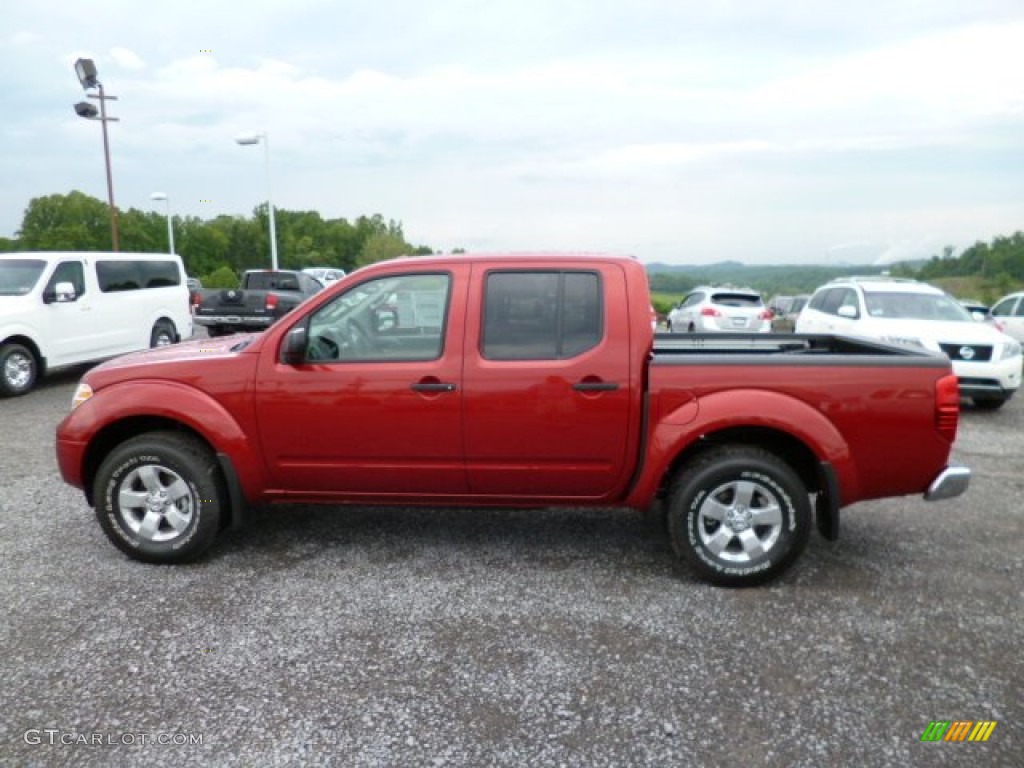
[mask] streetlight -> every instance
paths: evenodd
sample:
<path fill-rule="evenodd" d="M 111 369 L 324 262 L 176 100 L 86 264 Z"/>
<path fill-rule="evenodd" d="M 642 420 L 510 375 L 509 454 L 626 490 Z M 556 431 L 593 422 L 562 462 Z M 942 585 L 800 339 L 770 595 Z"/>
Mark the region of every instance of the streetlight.
<path fill-rule="evenodd" d="M 173 255 L 175 253 L 173 228 L 169 202 L 169 197 L 166 193 L 160 192 L 155 192 L 151 194 L 151 200 L 158 201 L 164 201 L 166 205 L 166 213 L 169 247 L 169 253 Z"/>
<path fill-rule="evenodd" d="M 245 146 L 263 143 L 265 150 L 265 167 L 269 221 L 269 226 L 272 269 L 276 271 L 278 267 L 278 261 L 274 207 L 272 202 L 271 187 L 269 144 L 267 132 L 240 136 L 235 139 L 237 144 Z"/>
<path fill-rule="evenodd" d="M 119 251 L 119 238 L 117 212 L 114 201 L 111 166 L 107 125 L 107 121 L 118 121 L 119 118 L 106 116 L 105 100 L 117 100 L 116 96 L 106 95 L 102 85 L 97 76 L 97 70 L 92 60 L 80 58 L 75 62 L 75 70 L 83 88 L 87 92 L 94 87 L 98 90 L 98 94 L 87 93 L 87 98 L 97 99 L 100 104 L 98 117 L 96 107 L 88 102 L 80 102 L 74 105 L 75 112 L 82 118 L 101 121 L 111 226 L 112 247 L 113 251 Z"/>

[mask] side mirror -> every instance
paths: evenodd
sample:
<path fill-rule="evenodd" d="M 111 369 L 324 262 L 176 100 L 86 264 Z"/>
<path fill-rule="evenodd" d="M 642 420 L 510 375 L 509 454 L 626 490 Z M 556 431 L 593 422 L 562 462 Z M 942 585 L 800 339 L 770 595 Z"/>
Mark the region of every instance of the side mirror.
<path fill-rule="evenodd" d="M 307 337 L 308 337 L 306 324 L 302 324 L 291 329 L 286 335 L 282 344 L 281 353 L 281 363 L 287 365 L 297 365 L 305 362 L 306 357 Z"/>
<path fill-rule="evenodd" d="M 985 322 L 987 319 L 985 313 L 979 310 L 971 310 L 971 315 L 974 320 L 978 322 Z"/>
<path fill-rule="evenodd" d="M 382 307 L 374 310 L 374 328 L 375 332 L 380 333 L 394 329 L 398 323 L 398 314 L 395 309 L 388 307 Z"/>
<path fill-rule="evenodd" d="M 855 319 L 859 317 L 859 314 L 857 308 L 849 305 L 840 306 L 837 311 L 838 316 L 850 319 Z"/>
<path fill-rule="evenodd" d="M 73 283 L 69 282 L 58 282 L 53 291 L 46 291 L 43 295 L 43 302 L 47 304 L 54 303 L 68 303 L 76 301 L 77 297 Z"/>

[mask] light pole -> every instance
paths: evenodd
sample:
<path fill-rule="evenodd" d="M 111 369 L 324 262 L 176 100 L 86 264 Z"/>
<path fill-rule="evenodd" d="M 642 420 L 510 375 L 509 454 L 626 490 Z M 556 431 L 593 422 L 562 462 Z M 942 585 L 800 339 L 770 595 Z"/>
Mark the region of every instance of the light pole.
<path fill-rule="evenodd" d="M 150 197 L 153 201 L 164 201 L 166 205 L 166 214 L 168 235 L 169 247 L 169 253 L 173 255 L 175 252 L 173 228 L 169 202 L 169 197 L 166 193 L 158 192 L 153 192 Z"/>
<path fill-rule="evenodd" d="M 100 102 L 99 117 L 95 107 L 88 102 L 80 102 L 74 105 L 75 112 L 82 118 L 101 121 L 111 226 L 112 250 L 119 251 L 119 237 L 117 211 L 115 207 L 107 125 L 107 121 L 118 121 L 119 118 L 106 116 L 105 100 L 117 100 L 116 96 L 106 95 L 97 75 L 97 70 L 92 60 L 80 58 L 75 62 L 75 71 L 88 98 L 96 99 Z M 98 94 L 88 93 L 91 88 L 97 88 Z"/>
<path fill-rule="evenodd" d="M 265 151 L 265 167 L 269 221 L 269 226 L 271 257 L 271 265 L 273 270 L 278 270 L 278 261 L 274 207 L 272 202 L 269 145 L 268 136 L 266 132 L 256 134 L 240 136 L 235 139 L 237 144 L 245 146 L 263 143 Z"/>

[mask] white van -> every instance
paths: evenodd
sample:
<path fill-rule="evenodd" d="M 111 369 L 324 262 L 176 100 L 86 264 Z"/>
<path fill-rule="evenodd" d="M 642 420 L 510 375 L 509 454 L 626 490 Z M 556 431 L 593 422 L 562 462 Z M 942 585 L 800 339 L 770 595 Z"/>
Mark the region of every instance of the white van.
<path fill-rule="evenodd" d="M 132 351 L 174 343 L 192 336 L 192 322 L 185 271 L 179 255 L 99 252 L 24 252 L 0 254 L 0 396 L 20 395 L 30 390 L 38 378 L 57 367 L 101 360 Z"/>

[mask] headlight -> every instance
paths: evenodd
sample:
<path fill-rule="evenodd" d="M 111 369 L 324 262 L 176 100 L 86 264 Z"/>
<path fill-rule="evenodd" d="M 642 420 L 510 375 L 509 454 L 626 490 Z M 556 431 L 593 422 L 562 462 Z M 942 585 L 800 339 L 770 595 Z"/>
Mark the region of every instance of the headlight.
<path fill-rule="evenodd" d="M 93 390 L 89 385 L 83 382 L 79 382 L 72 399 L 71 410 L 73 411 L 87 400 L 93 396 Z"/>
<path fill-rule="evenodd" d="M 1001 346 L 1001 355 L 999 359 L 1004 360 L 1020 356 L 1022 351 L 1021 345 L 1017 340 L 1012 340 L 1003 343 Z"/>

